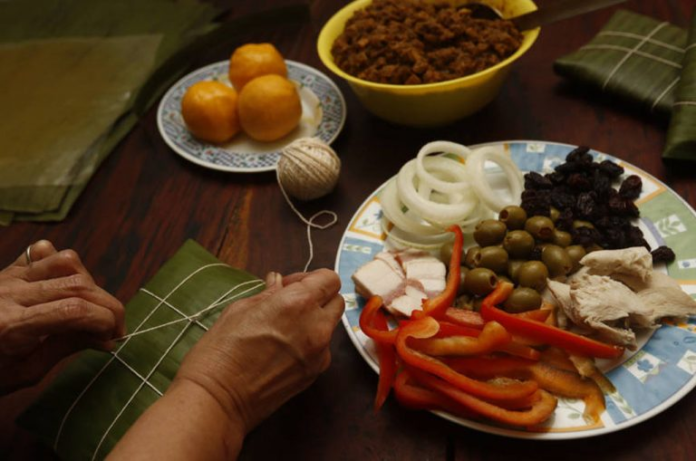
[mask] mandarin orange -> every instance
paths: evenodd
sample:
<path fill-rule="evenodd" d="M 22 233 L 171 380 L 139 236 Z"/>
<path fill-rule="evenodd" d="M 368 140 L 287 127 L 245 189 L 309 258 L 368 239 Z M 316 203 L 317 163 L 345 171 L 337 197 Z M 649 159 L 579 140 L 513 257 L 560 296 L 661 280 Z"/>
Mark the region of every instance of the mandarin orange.
<path fill-rule="evenodd" d="M 182 100 L 181 106 L 182 116 L 190 132 L 196 137 L 202 140 L 214 143 L 223 143 L 235 136 L 241 129 L 237 110 L 238 102 L 238 94 L 234 89 L 222 83 L 214 81 L 201 81 L 188 88 Z"/>
<path fill-rule="evenodd" d="M 253 79 L 243 87 L 239 95 L 238 109 L 241 126 L 246 134 L 259 141 L 274 141 L 283 137 L 296 128 L 299 123 L 302 113 L 301 102 L 296 85 L 285 78 L 278 75 L 270 74 Z"/>
<path fill-rule="evenodd" d="M 287 67 L 283 57 L 275 47 L 269 43 L 263 43 L 259 44 L 246 44 L 236 49 L 231 56 L 229 66 L 229 80 L 239 92 L 250 81 L 257 77 L 270 74 L 279 75 L 283 77 L 287 77 Z"/>

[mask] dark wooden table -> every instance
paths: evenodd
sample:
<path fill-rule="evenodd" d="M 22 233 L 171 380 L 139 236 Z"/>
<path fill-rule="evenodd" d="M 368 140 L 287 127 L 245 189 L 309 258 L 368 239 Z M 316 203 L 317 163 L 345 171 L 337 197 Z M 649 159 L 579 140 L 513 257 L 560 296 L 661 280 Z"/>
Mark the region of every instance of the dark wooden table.
<path fill-rule="evenodd" d="M 172 153 L 158 134 L 154 107 L 100 168 L 65 222 L 50 224 L 16 224 L 0 231 L 0 263 L 4 266 L 18 256 L 28 244 L 45 237 L 61 248 L 75 248 L 99 282 L 125 303 L 189 237 L 198 241 L 222 260 L 261 276 L 272 270 L 288 273 L 301 270 L 307 255 L 305 229 L 285 203 L 273 174 L 225 174 L 201 168 Z M 407 129 L 383 122 L 366 112 L 344 82 L 334 79 L 345 95 L 349 119 L 334 145 L 344 164 L 338 189 L 328 197 L 300 206 L 307 213 L 326 208 L 338 212 L 340 225 L 314 234 L 316 255 L 313 267 L 333 267 L 342 231 L 361 202 L 427 142 L 441 138 L 466 144 L 515 139 L 545 140 L 587 145 L 623 158 L 667 183 L 692 206 L 696 206 L 696 181 L 693 168 L 665 165 L 659 157 L 665 140 L 666 122 L 564 82 L 552 72 L 552 60 L 581 46 L 594 35 L 612 14 L 615 8 L 545 27 L 536 45 L 515 66 L 500 96 L 480 113 L 445 128 L 426 130 Z M 377 416 L 371 410 L 377 377 L 356 351 L 342 326 L 338 327 L 332 342 L 333 366 L 308 390 L 290 402 L 248 436 L 241 459 L 489 460 L 500 459 L 645 459 L 696 460 L 696 394 L 688 394 L 677 405 L 637 426 L 595 439 L 554 442 L 536 442 L 502 438 L 462 428 L 428 413 L 408 411 L 390 400 Z M 233 48 L 247 42 L 273 42 L 286 57 L 326 71 L 316 54 L 315 42 L 322 24 L 346 1 L 316 0 L 312 7 L 312 23 L 256 31 L 210 49 L 190 65 L 190 70 L 228 57 Z M 38 393 L 41 385 L 0 400 L 0 459 L 53 459 L 49 452 L 12 424 L 13 417 Z M 623 7 L 686 27 L 693 10 L 694 0 L 629 0 Z M 258 0 L 233 6 L 231 18 L 283 3 L 272 0 Z"/>

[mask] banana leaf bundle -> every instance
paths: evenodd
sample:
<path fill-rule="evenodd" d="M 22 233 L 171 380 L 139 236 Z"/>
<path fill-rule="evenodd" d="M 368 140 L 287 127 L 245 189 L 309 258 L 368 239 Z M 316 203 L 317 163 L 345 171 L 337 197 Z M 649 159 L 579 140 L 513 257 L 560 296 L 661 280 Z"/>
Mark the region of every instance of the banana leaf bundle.
<path fill-rule="evenodd" d="M 30 2 L 15 0 L 0 3 L 0 86 L 11 91 L 0 92 L 0 107 L 12 115 L 3 121 L 0 143 L 0 224 L 8 224 L 14 220 L 62 220 L 101 162 L 136 123 L 137 118 L 130 110 L 140 89 L 154 70 L 210 23 L 217 13 L 216 8 L 192 1 L 142 0 L 38 0 Z M 126 54 L 132 61 L 124 60 Z"/>
<path fill-rule="evenodd" d="M 662 22 L 650 17 L 619 9 L 610 19 L 598 34 L 589 42 L 574 52 L 555 61 L 554 66 L 556 73 L 569 79 L 595 88 L 629 102 L 645 111 L 672 118 L 663 157 L 696 160 L 696 104 L 696 52 L 696 33 L 692 24 L 690 35 L 685 30 L 667 22 Z"/>
<path fill-rule="evenodd" d="M 265 283 L 252 275 L 222 263 L 195 242 L 187 241 L 144 287 L 126 304 L 126 316 L 128 335 L 112 353 L 88 351 L 69 364 L 38 400 L 19 417 L 18 424 L 33 432 L 63 460 L 86 460 L 103 459 L 140 415 L 163 394 L 171 383 L 185 355 L 215 321 L 225 306 L 237 299 L 250 296 L 263 290 Z"/>

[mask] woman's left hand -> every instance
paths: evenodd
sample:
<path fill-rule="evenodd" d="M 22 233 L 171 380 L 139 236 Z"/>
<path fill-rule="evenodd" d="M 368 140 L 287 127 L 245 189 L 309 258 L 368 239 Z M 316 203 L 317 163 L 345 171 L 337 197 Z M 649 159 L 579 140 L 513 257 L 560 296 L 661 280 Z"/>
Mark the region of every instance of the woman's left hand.
<path fill-rule="evenodd" d="M 77 253 L 71 250 L 57 251 L 50 242 L 43 240 L 32 245 L 28 253 L 22 255 L 12 264 L 0 272 L 0 395 L 10 392 L 37 382 L 61 360 L 77 351 L 87 348 L 111 349 L 113 339 L 125 334 L 123 305 L 115 298 L 99 287 L 82 263 Z"/>

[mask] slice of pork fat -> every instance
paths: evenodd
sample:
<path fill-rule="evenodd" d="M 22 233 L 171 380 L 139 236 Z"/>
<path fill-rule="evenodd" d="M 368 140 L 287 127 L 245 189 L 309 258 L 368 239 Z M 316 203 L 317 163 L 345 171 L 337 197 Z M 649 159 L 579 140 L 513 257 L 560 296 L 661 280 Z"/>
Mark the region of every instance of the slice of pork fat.
<path fill-rule="evenodd" d="M 352 279 L 355 284 L 356 292 L 367 299 L 373 296 L 381 296 L 386 306 L 393 299 L 403 294 L 405 287 L 405 279 L 404 275 L 397 272 L 386 262 L 381 259 L 375 259 L 360 267 L 352 276 Z"/>

